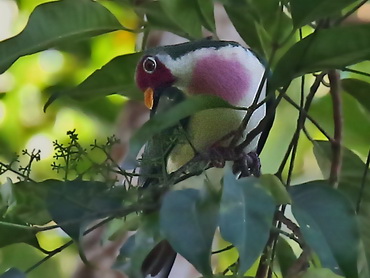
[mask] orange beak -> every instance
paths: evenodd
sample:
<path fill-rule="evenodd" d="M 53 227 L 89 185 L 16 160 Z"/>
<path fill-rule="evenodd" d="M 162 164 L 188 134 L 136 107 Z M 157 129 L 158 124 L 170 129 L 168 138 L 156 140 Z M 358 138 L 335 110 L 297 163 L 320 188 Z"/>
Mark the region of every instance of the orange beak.
<path fill-rule="evenodd" d="M 154 99 L 154 93 L 153 89 L 149 87 L 149 88 L 146 89 L 144 93 L 144 102 L 146 106 L 150 109 L 154 108 L 153 107 Z"/>

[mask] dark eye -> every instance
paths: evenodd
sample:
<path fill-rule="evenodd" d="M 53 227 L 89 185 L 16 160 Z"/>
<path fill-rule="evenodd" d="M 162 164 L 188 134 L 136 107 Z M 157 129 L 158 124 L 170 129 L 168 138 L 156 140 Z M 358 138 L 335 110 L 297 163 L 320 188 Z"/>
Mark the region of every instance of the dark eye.
<path fill-rule="evenodd" d="M 157 62 L 156 62 L 155 58 L 148 56 L 150 57 L 145 58 L 145 60 L 143 62 L 143 68 L 145 72 L 151 74 L 155 71 L 157 66 Z"/>

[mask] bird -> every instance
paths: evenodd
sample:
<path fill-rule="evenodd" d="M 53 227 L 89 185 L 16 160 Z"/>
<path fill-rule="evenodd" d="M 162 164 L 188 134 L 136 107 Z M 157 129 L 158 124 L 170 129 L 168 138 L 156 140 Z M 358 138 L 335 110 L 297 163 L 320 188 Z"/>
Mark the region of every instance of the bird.
<path fill-rule="evenodd" d="M 258 103 L 266 99 L 266 83 L 264 77 L 266 69 L 263 63 L 252 50 L 232 41 L 203 39 L 196 41 L 158 47 L 146 50 L 138 62 L 135 75 L 137 87 L 143 92 L 145 105 L 149 108 L 151 117 L 164 113 L 174 106 L 191 97 L 203 94 L 219 97 L 233 106 L 249 108 L 255 100 L 258 91 L 260 92 Z M 240 126 L 246 114 L 246 110 L 222 108 L 216 108 L 201 111 L 181 120 L 178 124 L 155 135 L 147 142 L 143 153 L 139 184 L 144 188 L 156 186 L 162 182 L 161 175 L 164 171 L 170 174 L 180 169 L 190 161 L 198 154 L 212 153 L 213 148 L 217 151 L 219 147 L 226 147 L 230 142 L 232 135 Z M 152 250 L 145 260 L 142 267 L 143 277 L 168 277 L 175 259 L 176 253 L 167 241 L 163 241 Z M 262 132 L 257 135 L 243 150 L 243 154 L 260 154 L 272 124 L 273 116 L 270 120 Z M 268 106 L 272 104 L 270 99 L 258 107 L 251 116 L 239 142 L 266 117 Z M 259 166 L 248 165 L 246 169 L 256 167 L 259 171 Z M 256 176 L 258 171 L 252 171 Z"/>

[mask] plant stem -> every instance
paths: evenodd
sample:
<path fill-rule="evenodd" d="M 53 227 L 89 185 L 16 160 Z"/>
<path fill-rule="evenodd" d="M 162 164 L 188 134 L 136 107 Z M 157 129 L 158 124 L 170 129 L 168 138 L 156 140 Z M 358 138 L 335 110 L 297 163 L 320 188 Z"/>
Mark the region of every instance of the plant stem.
<path fill-rule="evenodd" d="M 332 151 L 332 161 L 330 173 L 329 181 L 334 188 L 337 188 L 338 186 L 342 163 L 342 152 L 341 148 L 342 142 L 342 129 L 343 121 L 342 104 L 340 83 L 340 79 L 339 74 L 337 70 L 331 70 L 328 72 L 328 76 L 330 84 L 330 91 L 332 98 L 333 109 L 334 131 L 334 139 L 331 143 Z"/>

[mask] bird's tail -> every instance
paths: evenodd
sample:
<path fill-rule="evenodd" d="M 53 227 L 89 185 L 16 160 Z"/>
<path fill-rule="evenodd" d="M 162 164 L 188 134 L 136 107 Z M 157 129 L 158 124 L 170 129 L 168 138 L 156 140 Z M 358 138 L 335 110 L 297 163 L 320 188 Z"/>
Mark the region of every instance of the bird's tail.
<path fill-rule="evenodd" d="M 177 254 L 171 246 L 165 239 L 155 246 L 145 259 L 142 265 L 142 272 L 144 277 L 167 278 L 169 275 L 175 260 Z"/>

